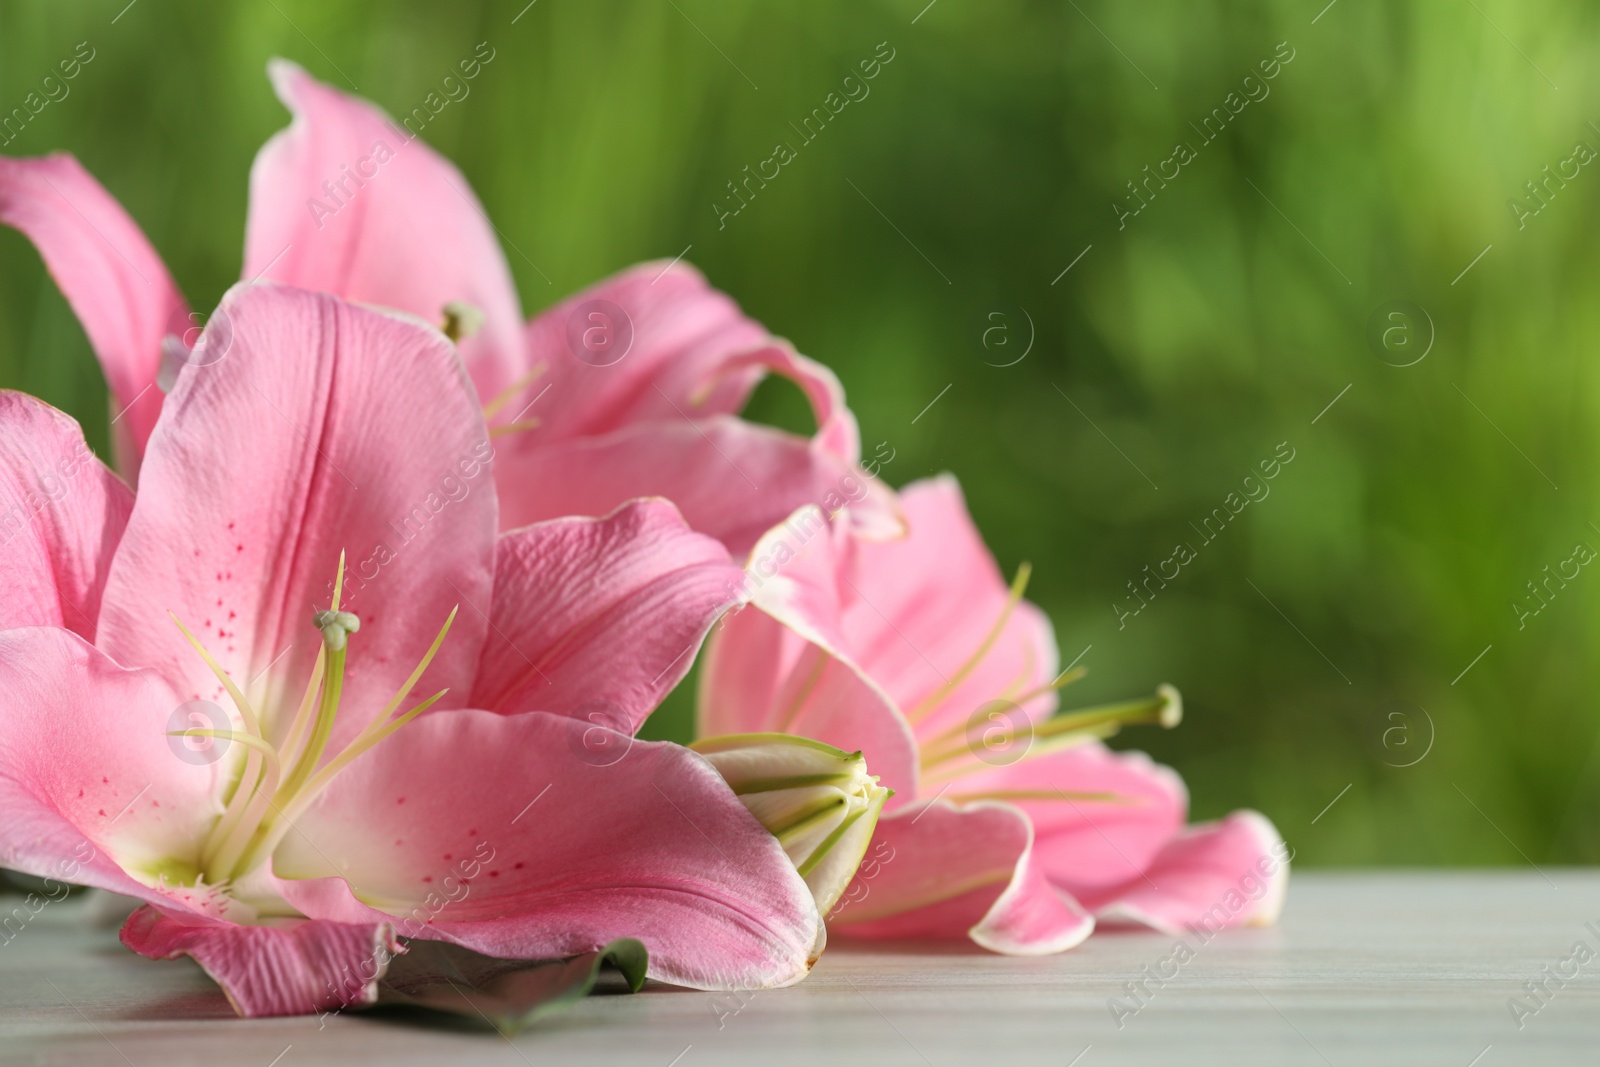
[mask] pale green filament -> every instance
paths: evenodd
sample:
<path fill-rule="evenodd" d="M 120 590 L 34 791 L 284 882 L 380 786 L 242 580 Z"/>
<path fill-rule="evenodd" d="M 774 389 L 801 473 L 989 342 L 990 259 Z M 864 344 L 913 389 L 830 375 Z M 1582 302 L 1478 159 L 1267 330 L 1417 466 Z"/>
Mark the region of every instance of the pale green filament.
<path fill-rule="evenodd" d="M 543 375 L 547 368 L 546 364 L 542 362 L 533 367 L 528 373 L 513 382 L 482 407 L 485 422 L 491 420 L 513 400 L 528 389 L 534 381 Z"/>
<path fill-rule="evenodd" d="M 1087 668 L 1079 666 L 1065 671 L 1052 681 L 1015 697 L 1001 697 L 998 701 L 1017 706 L 1019 710 L 1029 702 L 1048 693 L 1059 690 L 1087 675 Z M 924 741 L 919 742 L 919 748 L 924 751 L 939 749 L 947 746 L 951 740 L 965 735 L 970 725 L 966 722 L 957 722 L 941 733 Z"/>
<path fill-rule="evenodd" d="M 1116 734 L 1124 725 L 1153 724 L 1172 729 L 1181 721 L 1182 705 L 1177 690 L 1162 684 L 1153 697 L 1104 705 L 1056 715 L 1039 723 L 1024 724 L 1020 729 L 1008 726 L 988 741 L 994 745 L 1026 744 L 1026 752 L 1017 758 L 1028 758 Z M 947 733 L 950 742 L 943 749 L 931 744 L 922 746 L 920 763 L 924 774 L 924 785 L 956 778 L 969 771 L 986 767 L 962 766 L 979 758 L 964 738 L 959 743 Z"/>
<path fill-rule="evenodd" d="M 293 794 L 309 777 L 322 756 L 331 737 L 341 696 L 346 654 L 344 649 L 334 649 L 325 644 L 327 660 L 320 701 L 312 725 L 310 737 L 304 752 L 300 755 L 283 784 L 283 792 Z"/>
<path fill-rule="evenodd" d="M 1031 575 L 1031 565 L 1025 562 L 1020 566 L 1008 593 L 1007 601 L 998 619 L 978 647 L 952 677 L 905 713 L 908 721 L 914 726 L 930 713 L 959 686 L 987 655 L 1001 636 L 1017 604 L 1022 598 Z"/>

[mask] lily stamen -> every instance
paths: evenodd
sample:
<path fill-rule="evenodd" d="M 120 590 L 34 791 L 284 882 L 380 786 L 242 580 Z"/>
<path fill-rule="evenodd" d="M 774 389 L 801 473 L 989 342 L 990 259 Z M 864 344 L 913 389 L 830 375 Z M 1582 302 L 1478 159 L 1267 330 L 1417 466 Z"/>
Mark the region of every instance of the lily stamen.
<path fill-rule="evenodd" d="M 1030 701 L 1052 692 L 1058 691 L 1086 676 L 1088 672 L 1087 666 L 1076 666 L 1060 674 L 1052 681 L 1036 687 L 1020 695 L 1006 698 L 1019 705 L 1024 705 Z"/>
<path fill-rule="evenodd" d="M 1032 700 L 1051 692 L 1057 691 L 1087 675 L 1087 667 L 1078 666 L 1063 672 L 1052 681 L 1015 697 L 1005 696 L 999 698 L 1020 708 Z M 968 728 L 967 722 L 959 722 L 948 728 L 942 733 L 921 743 L 920 747 L 925 750 L 941 748 L 952 739 L 964 736 Z"/>
<path fill-rule="evenodd" d="M 316 701 L 327 667 L 328 646 L 324 642 L 313 665 L 311 676 L 305 694 L 282 744 L 280 751 L 286 763 L 296 767 L 303 755 L 303 745 L 308 735 L 312 723 L 311 708 Z M 329 611 L 338 612 L 342 601 L 342 587 L 346 561 L 346 553 L 341 551 L 332 591 Z M 317 620 L 314 614 L 313 621 L 315 626 Z"/>
<path fill-rule="evenodd" d="M 459 608 L 453 608 L 430 647 L 396 694 L 372 721 L 339 753 L 322 761 L 339 714 L 349 637 L 360 631 L 361 618 L 340 608 L 345 559 L 341 552 L 330 608 L 313 613 L 312 622 L 321 635 L 321 647 L 313 664 L 309 684 L 280 745 L 275 745 L 263 735 L 261 720 L 238 685 L 180 621 L 173 619 L 238 707 L 243 730 L 196 728 L 173 732 L 173 736 L 208 737 L 239 742 L 247 755 L 224 811 L 201 844 L 197 876 L 200 882 L 216 886 L 228 885 L 255 870 L 275 849 L 293 822 L 345 767 L 434 705 L 449 690 L 442 690 L 399 716 L 393 715 L 426 671 L 448 635 Z"/>
<path fill-rule="evenodd" d="M 484 322 L 484 314 L 477 306 L 461 301 L 449 301 L 442 307 L 442 322 L 440 329 L 451 341 L 458 344 L 462 340 L 478 333 Z"/>
<path fill-rule="evenodd" d="M 547 368 L 546 364 L 542 362 L 533 367 L 529 372 L 514 381 L 483 406 L 483 415 L 486 422 L 490 420 L 508 405 L 511 401 L 529 388 L 531 384 L 544 374 Z"/>
<path fill-rule="evenodd" d="M 536 428 L 542 424 L 540 419 L 533 418 L 503 424 L 490 428 L 489 435 L 491 439 Z"/>
<path fill-rule="evenodd" d="M 998 619 L 978 647 L 950 678 L 905 713 L 907 719 L 912 725 L 916 725 L 939 705 L 981 662 L 989 653 L 1002 634 L 1017 604 L 1021 601 L 1031 575 L 1031 564 L 1025 562 L 1020 565 L 1009 590 L 1006 603 Z"/>
<path fill-rule="evenodd" d="M 392 713 L 408 695 L 431 663 L 449 632 L 459 610 L 458 606 L 452 609 L 436 638 L 401 688 L 373 721 L 358 734 L 341 753 L 291 788 L 287 782 L 271 802 L 273 813 L 264 818 L 254 832 L 254 839 L 240 861 L 245 870 L 251 869 L 260 857 L 270 855 L 290 829 L 296 817 L 308 807 L 339 772 L 360 756 L 404 726 L 443 697 L 449 690 L 442 690 L 392 721 Z M 343 651 L 328 651 L 330 661 L 337 659 L 342 680 Z M 330 733 L 333 713 L 329 712 L 328 719 Z M 320 709 L 318 727 L 322 726 Z"/>
<path fill-rule="evenodd" d="M 285 825 L 268 827 L 268 831 L 272 836 L 267 839 L 274 847 L 290 827 L 292 820 L 308 807 L 337 774 L 357 758 L 390 736 L 443 698 L 450 690 L 444 689 L 432 695 L 392 722 L 377 724 L 364 731 L 342 752 L 319 770 L 279 812 L 278 819 Z"/>
<path fill-rule="evenodd" d="M 200 852 L 201 868 L 207 869 L 215 856 L 223 847 L 249 805 L 259 783 L 263 759 L 259 747 L 247 746 L 247 759 L 221 817 L 203 842 Z M 237 685 L 204 646 L 176 616 L 172 615 L 172 619 L 186 639 L 197 652 L 235 703 L 245 728 L 245 735 L 262 741 L 259 722 L 253 708 Z"/>
<path fill-rule="evenodd" d="M 1182 717 L 1181 697 L 1171 685 L 1161 685 L 1153 697 L 1133 701 L 1121 702 L 1059 714 L 1040 723 L 1027 725 L 1029 748 L 1022 758 L 1028 758 L 1095 739 L 1103 739 L 1113 735 L 1126 725 L 1152 724 L 1171 729 L 1178 725 Z M 933 772 L 942 780 L 958 776 L 966 770 L 948 765 L 966 758 L 976 758 L 968 745 L 964 743 L 939 749 L 929 745 L 922 751 L 921 766 L 925 772 Z M 1025 736 L 1023 731 L 1008 726 L 987 740 L 996 747 L 1018 742 Z"/>

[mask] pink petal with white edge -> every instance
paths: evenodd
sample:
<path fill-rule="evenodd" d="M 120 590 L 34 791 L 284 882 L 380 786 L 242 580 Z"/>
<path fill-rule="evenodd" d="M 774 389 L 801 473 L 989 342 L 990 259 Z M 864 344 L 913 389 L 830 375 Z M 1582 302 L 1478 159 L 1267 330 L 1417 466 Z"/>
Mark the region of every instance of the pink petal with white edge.
<path fill-rule="evenodd" d="M 1063 951 L 1080 943 L 1094 930 L 1095 920 L 1069 895 L 1048 883 L 1034 859 L 1032 829 L 1025 815 L 1009 805 L 993 803 L 957 805 L 938 801 L 907 807 L 880 821 L 869 856 L 876 866 L 862 868 L 828 921 L 837 935 L 870 938 L 948 938 L 967 936 L 984 948 L 1007 955 L 1043 955 Z"/>
<path fill-rule="evenodd" d="M 64 626 L 92 641 L 107 570 L 133 504 L 133 492 L 88 449 L 78 424 L 67 415 L 25 394 L 0 390 L 0 587 L 6 591 L 0 606 L 0 630 L 26 626 Z"/>
<path fill-rule="evenodd" d="M 461 353 L 484 400 L 494 396 L 523 371 L 521 309 L 506 262 L 484 210 L 458 169 L 373 105 L 317 81 L 295 64 L 274 58 L 267 70 L 280 100 L 295 115 L 292 124 L 265 143 L 252 166 L 243 279 L 278 282 L 411 313 L 434 325 L 442 322 L 446 303 L 465 302 L 483 315 L 482 330 L 461 342 Z"/>
<path fill-rule="evenodd" d="M 109 383 L 115 418 L 112 428 L 118 466 L 131 479 L 137 472 L 139 460 L 162 406 L 162 393 L 155 387 L 164 335 L 185 333 L 190 326 L 187 306 L 162 261 L 141 230 L 115 199 L 69 155 L 59 154 L 33 159 L 0 159 L 0 222 L 22 231 L 33 242 L 83 326 Z"/>
<path fill-rule="evenodd" d="M 509 713 L 535 710 L 574 715 L 630 735 L 687 672 L 710 627 L 726 608 L 740 600 L 741 572 L 718 541 L 690 530 L 670 501 L 652 499 L 629 502 L 604 519 L 570 518 L 553 520 L 502 535 L 496 548 L 496 574 L 491 622 L 471 700 L 473 706 Z"/>
<path fill-rule="evenodd" d="M 217 982 L 240 1017 L 252 1018 L 297 1015 L 375 1004 L 378 980 L 401 948 L 390 925 L 294 921 L 278 926 L 243 926 L 213 921 L 176 919 L 146 905 L 130 916 L 120 932 L 123 945 L 152 960 L 191 956 Z"/>
<path fill-rule="evenodd" d="M 1032 755 L 1013 764 L 980 770 L 952 781 L 947 796 L 952 800 L 984 798 L 1012 803 L 1029 816 L 1036 830 L 1036 857 L 1047 876 L 1087 905 L 1110 889 L 1138 881 L 1174 837 L 1183 831 L 1187 809 L 1187 790 L 1177 773 L 1139 752 L 1115 752 L 1095 740 L 1061 750 Z M 1093 799 L 1080 794 L 1111 794 L 1111 799 Z"/>
<path fill-rule="evenodd" d="M 402 935 L 434 937 L 506 958 L 557 958 L 588 952 L 617 937 L 639 937 L 650 951 L 650 974 L 660 980 L 707 989 L 760 988 L 789 984 L 802 978 L 822 948 L 823 927 L 811 894 L 774 837 L 752 817 L 706 760 L 681 747 L 614 736 L 604 745 L 591 744 L 592 725 L 539 712 L 513 716 L 462 710 L 422 717 L 346 769 L 273 856 L 279 890 L 306 915 L 331 921 L 372 922 L 392 917 Z"/>
<path fill-rule="evenodd" d="M 970 517 L 957 481 L 947 475 L 906 485 L 899 493 L 909 532 L 903 540 L 861 544 L 843 625 L 858 663 L 897 701 L 922 739 L 959 727 L 986 703 L 1025 696 L 1051 682 L 1058 668 L 1057 649 L 1050 621 L 1035 606 L 1022 600 L 1006 616 L 1010 582 L 1004 578 Z M 1022 710 L 1032 720 L 1046 717 L 1057 705 L 1054 691 L 1022 701 Z"/>
<path fill-rule="evenodd" d="M 166 732 L 182 700 L 153 672 L 124 670 L 73 633 L 53 627 L 0 631 L 0 866 L 71 883 L 90 885 L 149 900 L 162 896 L 124 871 L 133 870 L 152 883 L 162 861 L 194 862 L 201 836 L 220 811 L 218 765 L 192 764 L 180 758 Z"/>
<path fill-rule="evenodd" d="M 454 627 L 419 690 L 421 696 L 449 685 L 457 707 L 465 698 L 476 670 L 490 601 L 496 504 L 486 460 L 492 455 L 474 393 L 445 337 L 413 321 L 296 289 L 240 285 L 226 295 L 207 331 L 227 323 L 227 348 L 218 361 L 184 368 L 150 444 L 137 499 L 105 588 L 97 642 L 120 662 L 154 666 L 190 694 L 227 703 L 201 660 L 167 615 L 175 613 L 243 687 L 272 668 L 257 688 L 269 738 L 280 735 L 304 688 L 321 641 L 310 614 L 329 605 L 341 552 L 348 552 L 343 607 L 361 617 L 334 737 L 335 744 L 352 736 L 402 684 L 456 604 L 462 605 Z"/>
<path fill-rule="evenodd" d="M 542 368 L 542 375 L 507 404 L 508 414 L 517 412 L 548 387 L 553 401 L 528 412 L 541 423 L 524 435 L 529 448 L 582 436 L 602 435 L 642 422 L 737 413 L 762 374 L 758 368 L 717 376 L 730 357 L 771 342 L 765 327 L 743 315 L 733 299 L 711 287 L 697 270 L 684 263 L 649 262 L 636 265 L 572 296 L 533 318 L 525 329 L 527 369 Z"/>
<path fill-rule="evenodd" d="M 1187 928 L 1212 933 L 1228 927 L 1272 925 L 1280 914 L 1287 889 L 1291 854 L 1278 831 L 1264 815 L 1244 809 L 1216 822 L 1197 824 L 1169 842 L 1155 858 L 1143 876 L 1112 891 L 1097 892 L 1086 901 L 1103 921 L 1139 923 L 1172 934 Z"/>

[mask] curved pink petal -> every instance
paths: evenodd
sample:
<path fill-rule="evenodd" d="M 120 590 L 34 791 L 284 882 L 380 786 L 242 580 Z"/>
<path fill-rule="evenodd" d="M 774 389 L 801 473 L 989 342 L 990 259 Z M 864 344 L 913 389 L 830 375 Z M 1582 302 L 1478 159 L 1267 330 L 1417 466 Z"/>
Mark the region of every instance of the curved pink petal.
<path fill-rule="evenodd" d="M 1048 715 L 1057 704 L 1053 690 L 1028 697 L 1053 679 L 1058 668 L 1056 644 L 1048 618 L 1025 600 L 1008 611 L 1009 587 L 968 514 L 958 483 L 948 475 L 906 485 L 899 494 L 910 532 L 903 540 L 861 543 L 843 623 L 854 656 L 865 671 L 897 701 L 923 739 L 957 728 L 992 700 L 1021 701 L 1021 710 L 1034 720 Z"/>
<path fill-rule="evenodd" d="M 119 467 L 132 478 L 162 405 L 162 394 L 155 386 L 164 336 L 188 332 L 188 308 L 162 261 L 140 229 L 113 197 L 69 155 L 58 154 L 34 159 L 0 159 L 0 222 L 22 231 L 34 243 L 80 321 L 101 364 L 110 387 L 114 413 L 113 434 Z"/>
<path fill-rule="evenodd" d="M 897 536 L 901 528 L 892 493 L 860 470 L 858 429 L 834 373 L 773 338 L 690 266 L 647 262 L 585 290 L 535 318 L 528 326 L 528 362 L 542 374 L 504 402 L 517 422 L 537 421 L 507 438 L 498 477 L 507 528 L 563 514 L 602 514 L 629 497 L 659 495 L 675 500 L 697 530 L 713 534 L 741 555 L 762 533 L 802 504 L 815 503 L 831 513 L 850 506 L 853 523 L 874 536 Z M 731 418 L 763 375 L 772 371 L 795 380 L 812 404 L 819 431 L 809 440 Z"/>
<path fill-rule="evenodd" d="M 1287 889 L 1291 854 L 1272 822 L 1254 811 L 1244 810 L 1213 823 L 1196 824 L 1171 840 L 1154 858 L 1141 878 L 1093 895 L 1093 911 L 1106 921 L 1138 922 L 1170 934 L 1187 928 L 1212 933 L 1232 926 L 1273 924 L 1280 912 Z"/>
<path fill-rule="evenodd" d="M 1041 955 L 1063 951 L 1081 942 L 1094 929 L 1094 919 L 1069 895 L 1050 884 L 1035 861 L 1033 830 L 1025 815 L 1009 805 L 993 803 L 958 805 L 938 801 L 909 807 L 880 820 L 870 856 L 829 919 L 830 929 L 840 935 L 873 938 L 946 938 L 964 936 L 993 951 L 1013 955 Z"/>
<path fill-rule="evenodd" d="M 698 271 L 684 263 L 645 262 L 632 267 L 578 293 L 536 316 L 527 325 L 525 336 L 527 368 L 542 367 L 541 376 L 508 404 L 513 413 L 548 388 L 552 399 L 532 412 L 540 424 L 526 433 L 530 448 L 582 436 L 604 435 L 643 422 L 737 413 L 762 374 L 756 367 L 719 375 L 730 357 L 772 342 L 764 326 L 744 316 L 732 298 L 712 288 Z"/>
<path fill-rule="evenodd" d="M 884 786 L 898 790 L 903 803 L 915 795 L 917 779 L 917 750 L 911 734 L 892 702 L 853 667 L 803 638 L 758 608 L 746 608 L 726 618 L 708 643 L 699 686 L 697 736 L 760 732 L 788 733 L 817 740 L 845 750 L 865 753 L 868 767 Z"/>
<path fill-rule="evenodd" d="M 167 614 L 176 614 L 242 686 L 256 681 L 269 738 L 282 729 L 298 703 L 321 641 L 310 614 L 329 605 L 341 552 L 347 553 L 343 606 L 363 619 L 351 649 L 335 740 L 349 738 L 400 687 L 456 604 L 462 609 L 418 693 L 452 686 L 454 704 L 465 700 L 477 665 L 490 597 L 496 504 L 487 465 L 491 452 L 479 407 L 452 347 L 440 334 L 417 323 L 310 292 L 263 285 L 230 289 L 208 327 L 224 353 L 214 362 L 184 368 L 150 443 L 139 492 L 103 596 L 97 643 L 120 662 L 153 666 L 195 696 L 222 700 L 217 684 Z"/>
<path fill-rule="evenodd" d="M 809 891 L 775 839 L 750 815 L 706 760 L 678 746 L 612 736 L 604 745 L 592 745 L 593 728 L 570 718 L 539 713 L 508 716 L 464 709 L 420 718 L 347 769 L 274 854 L 274 869 L 286 898 L 313 918 L 363 923 L 394 916 L 401 934 L 446 939 L 493 956 L 552 959 L 590 951 L 617 937 L 638 937 L 650 950 L 650 975 L 665 981 L 707 989 L 757 988 L 797 982 L 821 950 L 822 924 Z"/>
<path fill-rule="evenodd" d="M 848 508 L 851 521 L 872 532 L 899 528 L 893 506 L 882 486 L 805 438 L 719 414 L 702 420 L 675 419 L 640 424 L 605 436 L 574 439 L 537 447 L 521 447 L 513 436 L 501 438 L 496 478 L 502 501 L 502 528 L 509 528 L 570 514 L 603 514 L 629 498 L 661 495 L 675 502 L 693 529 L 720 539 L 736 557 L 743 556 L 764 533 L 804 504 L 816 504 L 830 510 Z"/>
<path fill-rule="evenodd" d="M 843 608 L 849 596 L 856 546 L 844 524 L 831 523 L 820 508 L 807 505 L 767 531 L 751 550 L 747 569 L 750 602 L 784 624 L 797 635 L 838 657 L 849 659 L 853 650 L 843 626 Z"/>
<path fill-rule="evenodd" d="M 483 314 L 482 330 L 460 342 L 461 353 L 484 399 L 492 397 L 523 372 L 521 308 L 501 249 L 480 203 L 457 168 L 375 106 L 320 83 L 295 64 L 275 58 L 268 69 L 275 90 L 295 120 L 263 146 L 252 167 L 243 279 L 279 282 L 408 312 L 430 323 L 442 323 L 446 303 L 465 302 Z"/>
<path fill-rule="evenodd" d="M 853 415 L 845 405 L 842 386 L 832 371 L 770 336 L 760 324 L 743 316 L 734 300 L 710 287 L 695 268 L 679 262 L 640 264 L 571 297 L 532 320 L 527 330 L 528 363 L 542 373 L 509 403 L 518 409 L 549 391 L 556 400 L 537 411 L 538 425 L 525 431 L 510 451 L 534 449 L 578 437 L 604 436 L 640 423 L 689 421 L 737 412 L 762 376 L 773 372 L 793 380 L 808 398 L 819 427 L 811 447 L 835 459 L 841 472 L 849 472 L 860 459 L 859 432 Z M 523 483 L 523 491 L 538 492 L 537 484 Z"/>
<path fill-rule="evenodd" d="M 126 872 L 137 871 L 152 884 L 165 861 L 193 862 L 202 833 L 221 811 L 217 764 L 194 764 L 181 759 L 167 733 L 182 701 L 154 672 L 125 670 L 67 630 L 41 627 L 0 631 L 0 866 L 66 882 L 95 886 L 148 900 L 162 895 Z"/>
<path fill-rule="evenodd" d="M 173 918 L 147 905 L 132 913 L 120 931 L 123 945 L 152 960 L 191 956 L 219 984 L 239 1016 L 251 1018 L 305 1014 L 376 1003 L 377 983 L 395 954 L 402 950 L 390 924 L 352 924 L 291 920 L 276 926 L 245 926 L 206 920 Z"/>
<path fill-rule="evenodd" d="M 1052 752 L 1030 755 L 1015 763 L 964 775 L 951 782 L 946 796 L 953 801 L 984 799 L 1011 802 L 1027 814 L 1036 828 L 1036 856 L 1047 877 L 1092 908 L 1108 890 L 1141 881 L 1156 857 L 1184 827 L 1188 794 L 1179 775 L 1140 752 L 1115 752 L 1093 741 Z M 1082 794 L 1108 794 L 1113 799 L 1090 799 Z"/>
<path fill-rule="evenodd" d="M 832 369 L 799 353 L 786 342 L 765 345 L 725 360 L 699 388 L 703 392 L 724 378 L 744 376 L 740 373 L 750 368 L 773 372 L 789 379 L 799 386 L 809 402 L 818 425 L 814 441 L 816 447 L 837 457 L 845 464 L 855 464 L 860 458 L 859 429 L 854 415 L 845 404 L 844 389 Z"/>
<path fill-rule="evenodd" d="M 700 688 L 699 736 L 743 732 L 782 732 L 808 737 L 851 751 L 864 751 L 869 766 L 885 786 L 900 791 L 902 804 L 917 793 L 918 761 L 915 739 L 895 703 L 853 660 L 841 624 L 843 598 L 850 595 L 850 564 L 856 544 L 843 523 L 831 524 L 817 507 L 807 506 L 767 532 L 751 551 L 745 590 L 753 608 L 727 620 L 709 650 Z"/>
<path fill-rule="evenodd" d="M 470 704 L 501 712 L 544 711 L 580 716 L 630 735 L 686 673 L 715 619 L 740 598 L 742 573 L 718 541 L 690 531 L 671 502 L 653 499 L 630 502 L 603 519 L 571 518 L 553 520 L 502 535 L 498 542 L 491 622 Z"/>
<path fill-rule="evenodd" d="M 78 424 L 66 414 L 21 393 L 0 390 L 0 587 L 6 591 L 0 605 L 0 630 L 26 626 L 64 626 L 92 641 L 106 573 L 133 503 L 133 492 L 88 449 Z"/>

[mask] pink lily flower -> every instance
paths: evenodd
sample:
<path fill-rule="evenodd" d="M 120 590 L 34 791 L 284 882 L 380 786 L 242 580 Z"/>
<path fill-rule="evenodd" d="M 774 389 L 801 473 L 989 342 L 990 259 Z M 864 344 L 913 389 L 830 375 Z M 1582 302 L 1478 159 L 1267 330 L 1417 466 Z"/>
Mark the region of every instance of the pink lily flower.
<path fill-rule="evenodd" d="M 967 937 L 993 951 L 1017 954 L 1055 953 L 1079 943 L 1101 921 L 1141 923 L 1168 932 L 1274 922 L 1286 889 L 1288 852 L 1270 821 L 1246 810 L 1214 823 L 1186 827 L 1187 795 L 1179 775 L 1139 753 L 1115 753 L 1098 740 L 1133 722 L 1175 725 L 1180 713 L 1177 693 L 1166 686 L 1152 699 L 1054 715 L 1058 689 L 1082 672 L 1059 674 L 1056 643 L 1047 617 L 1022 598 L 1027 568 L 1008 586 L 973 525 L 955 480 L 947 476 L 906 486 L 900 498 L 911 532 L 904 540 L 869 544 L 810 508 L 769 533 L 752 551 L 747 585 L 753 607 L 726 620 L 707 648 L 698 708 L 701 735 L 773 730 L 802 735 L 848 750 L 859 749 L 895 797 L 878 826 L 873 854 L 828 920 L 834 932 L 865 937 Z"/>
<path fill-rule="evenodd" d="M 459 170 L 379 109 L 318 82 L 290 62 L 269 64 L 271 82 L 295 121 L 265 144 L 253 166 L 242 279 L 281 283 L 406 312 L 444 326 L 455 339 L 498 440 L 496 470 L 503 530 L 571 514 L 604 515 L 629 498 L 657 495 L 673 499 L 690 523 L 742 554 L 765 531 L 805 502 L 849 512 L 867 536 L 895 536 L 902 528 L 891 495 L 861 475 L 859 430 L 834 374 L 774 337 L 683 262 L 640 264 L 569 298 L 523 325 L 519 299 L 493 226 Z M 31 237 L 84 325 L 111 385 L 119 468 L 133 477 L 163 400 L 157 381 L 183 363 L 204 363 L 187 306 L 153 248 L 115 200 L 69 156 L 0 161 L 0 219 Z M 737 418 L 756 383 L 769 371 L 794 379 L 812 404 L 819 428 L 810 440 Z"/>
<path fill-rule="evenodd" d="M 371 1002 L 398 935 L 446 940 L 494 956 L 524 959 L 575 956 L 627 935 L 647 944 L 654 978 L 715 990 L 796 982 L 820 950 L 823 927 L 810 891 L 782 849 L 703 758 L 675 745 L 631 740 L 635 726 L 686 671 L 738 571 L 719 542 L 691 531 L 667 501 L 635 500 L 602 519 L 564 518 L 499 534 L 488 427 L 452 343 L 424 323 L 298 290 L 258 284 L 231 289 L 202 336 L 210 362 L 182 368 L 147 439 L 137 495 L 90 454 L 74 421 L 33 398 L 1 391 L 0 398 L 0 823 L 0 866 L 117 891 L 146 902 L 123 927 L 123 943 L 149 958 L 191 955 L 216 979 L 243 1016 L 291 1014 Z"/>

